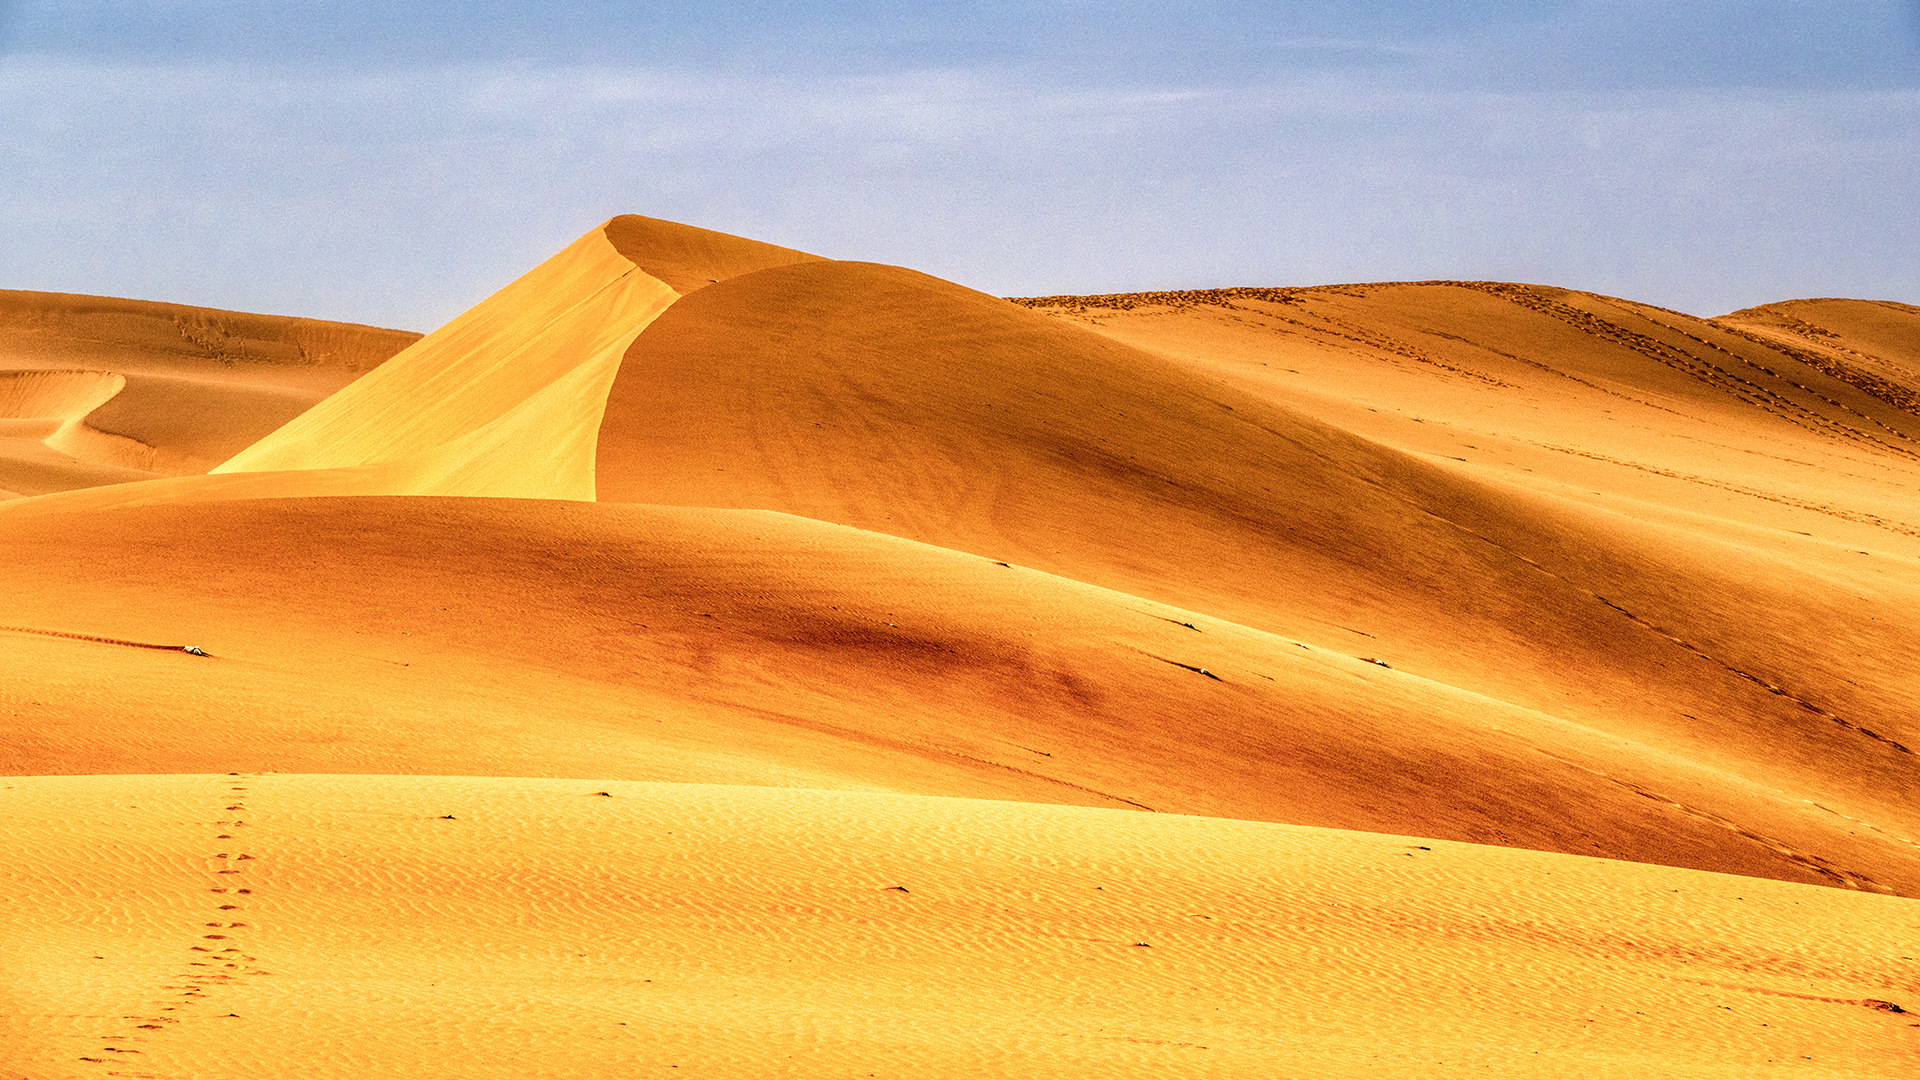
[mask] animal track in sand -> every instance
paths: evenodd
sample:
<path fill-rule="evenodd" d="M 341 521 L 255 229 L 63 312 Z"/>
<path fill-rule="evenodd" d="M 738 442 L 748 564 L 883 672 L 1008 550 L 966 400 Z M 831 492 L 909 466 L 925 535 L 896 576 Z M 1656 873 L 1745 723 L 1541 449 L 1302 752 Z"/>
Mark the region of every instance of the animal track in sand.
<path fill-rule="evenodd" d="M 155 1055 L 165 1055 L 166 1033 L 197 1020 L 202 1002 L 215 1000 L 217 991 L 243 985 L 248 977 L 271 974 L 253 965 L 257 957 L 242 947 L 245 935 L 235 932 L 252 930 L 251 924 L 228 917 L 215 921 L 206 921 L 193 929 L 199 931 L 183 951 L 199 955 L 183 960 L 178 968 L 169 971 L 158 989 L 166 996 L 144 1014 L 124 1016 L 131 1024 L 127 1033 L 102 1034 L 97 1054 L 106 1055 L 143 1054 L 149 1052 L 129 1044 L 146 1044 Z M 241 912 L 253 894 L 252 888 L 217 883 L 208 888 L 218 913 Z M 208 854 L 208 860 L 255 860 L 252 852 Z M 213 828 L 238 828 L 248 824 L 242 820 L 228 819 L 206 823 Z M 87 1055 L 77 1060 L 95 1064 L 111 1063 L 115 1057 Z M 244 873 L 242 869 L 229 866 L 211 872 L 223 875 Z M 228 811 L 245 810 L 244 804 L 227 806 Z M 248 788 L 235 786 L 228 791 L 245 793 Z M 216 839 L 232 839 L 231 833 L 221 833 Z"/>
<path fill-rule="evenodd" d="M 7 632 L 70 640 L 160 651 L 181 652 L 204 657 L 210 655 L 196 646 L 159 644 L 100 636 L 15 626 L 0 626 L 0 632 Z"/>

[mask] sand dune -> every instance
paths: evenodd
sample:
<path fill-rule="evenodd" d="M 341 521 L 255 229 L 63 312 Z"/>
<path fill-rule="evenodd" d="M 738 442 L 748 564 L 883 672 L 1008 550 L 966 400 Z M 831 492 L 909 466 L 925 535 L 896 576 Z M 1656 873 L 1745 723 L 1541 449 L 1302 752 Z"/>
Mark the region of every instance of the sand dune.
<path fill-rule="evenodd" d="M 8 920 L 13 965 L 0 1036 L 25 1075 L 448 1074 L 689 1070 L 712 1075 L 1754 1075 L 1904 1076 L 1919 1045 L 1908 1013 L 1920 897 L 1920 680 L 1909 664 L 1920 635 L 1920 311 L 1864 301 L 1794 301 L 1705 320 L 1618 299 L 1524 284 L 1441 282 L 1000 300 L 902 268 L 838 261 L 644 217 L 615 218 L 427 338 L 126 302 L 11 294 L 11 371 L 0 372 L 0 489 L 6 584 L 0 595 L 0 791 L 15 912 L 65 911 L 45 930 Z"/>
<path fill-rule="evenodd" d="M 690 290 L 689 280 L 808 255 L 638 218 L 616 218 L 297 420 L 213 470 L 216 474 L 353 470 L 357 479 L 348 489 L 329 484 L 328 494 L 462 495 L 593 500 L 596 441 L 603 403 L 630 341 L 681 295 L 672 285 L 644 271 L 627 252 L 650 242 L 664 249 L 661 259 L 645 261 Z M 258 494 L 305 494 L 297 475 Z"/>
<path fill-rule="evenodd" d="M 336 371 L 350 376 L 368 371 L 420 336 L 414 333 L 296 317 L 253 314 L 157 302 L 72 294 L 0 290 L 0 326 L 5 326 L 4 356 L 9 367 L 57 368 L 72 367 L 179 373 L 220 369 L 241 377 L 271 368 L 275 378 L 292 381 L 303 372 L 314 386 L 338 388 Z"/>
<path fill-rule="evenodd" d="M 101 297 L 0 290 L 0 490 L 2 499 L 208 471 L 385 360 L 419 335 L 360 326 Z"/>
<path fill-rule="evenodd" d="M 1736 312 L 1713 321 L 1761 340 L 1822 373 L 1894 403 L 1908 413 L 1920 408 L 1920 327 L 1920 307 L 1889 302 L 1827 299 L 1783 302 Z"/>
<path fill-rule="evenodd" d="M 0 603 L 16 681 L 2 688 L 10 773 L 268 770 L 570 776 L 794 785 L 1087 804 L 1430 835 L 1912 893 L 1920 892 L 1920 858 L 1863 790 L 1836 789 L 1811 807 L 1806 774 L 1733 774 L 1714 759 L 1567 722 L 1324 648 L 999 562 L 781 515 L 539 502 L 393 499 L 301 500 L 67 513 L 0 523 L 21 586 Z M 200 645 L 212 660 L 128 648 L 112 642 Z"/>
<path fill-rule="evenodd" d="M 817 262 L 746 275 L 686 298 L 638 337 L 609 397 L 598 462 L 602 500 L 770 508 L 1002 558 L 1352 654 L 1370 655 L 1425 678 L 1651 745 L 1776 790 L 1846 794 L 1852 814 L 1908 838 L 1920 834 L 1914 812 L 1917 685 L 1904 660 L 1920 637 L 1907 571 L 1916 552 L 1902 522 L 1863 519 L 1838 538 L 1882 551 L 1836 566 L 1833 552 L 1773 551 L 1700 516 L 1695 496 L 1643 510 L 1641 470 L 1617 467 L 1611 503 L 1570 499 L 1568 473 L 1521 488 L 1504 472 L 1456 468 L 1419 444 L 1393 446 L 1394 425 L 1354 423 L 1352 404 L 1320 411 L 1230 369 L 1271 362 L 1277 333 L 1247 329 L 1239 312 L 1209 307 L 1095 327 L 1117 337 L 1180 332 L 1198 318 L 1223 323 L 1185 353 L 1127 347 L 909 270 Z M 1576 376 L 1508 359 L 1497 386 L 1423 364 L 1471 397 L 1489 425 L 1548 390 L 1561 396 L 1515 432 L 1620 450 L 1603 410 L 1625 402 L 1584 386 L 1608 368 L 1645 384 L 1634 393 L 1686 394 L 1718 410 L 1692 426 L 1674 421 L 1658 447 L 1800 436 L 1845 472 L 1879 472 L 1865 506 L 1918 523 L 1912 458 L 1741 402 L 1724 389 L 1622 346 L 1485 291 L 1442 287 L 1470 305 L 1444 314 L 1464 325 L 1508 311 Z M 1378 355 L 1345 342 L 1326 384 L 1405 394 L 1398 407 L 1438 405 L 1425 385 L 1368 379 Z M 1746 531 L 1792 525 L 1819 512 L 1736 492 Z M 1651 459 L 1655 470 L 1712 466 L 1677 455 Z M 1569 403 L 1560 383 L 1589 396 Z"/>

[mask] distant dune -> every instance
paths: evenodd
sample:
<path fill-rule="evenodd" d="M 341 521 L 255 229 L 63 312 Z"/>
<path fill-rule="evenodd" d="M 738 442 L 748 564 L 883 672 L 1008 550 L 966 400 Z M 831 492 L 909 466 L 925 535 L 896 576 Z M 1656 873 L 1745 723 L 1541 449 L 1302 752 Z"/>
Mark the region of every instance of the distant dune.
<path fill-rule="evenodd" d="M 1920 907 L 1920 308 L 1856 300 L 1787 301 L 1711 319 L 1536 284 L 1426 282 L 1001 300 L 903 268 L 834 260 L 650 218 L 616 217 L 430 336 L 96 298 L 0 293 L 0 489 L 1 598 L 0 803 L 8 807 L 9 998 L 0 1003 L 0 1062 L 30 1075 L 584 1075 L 682 1069 L 705 1075 L 1715 1076 L 1906 1076 L 1920 1047 Z"/>
<path fill-rule="evenodd" d="M 417 334 L 309 319 L 249 314 L 160 303 L 66 294 L 0 290 L 0 499 L 207 471 L 294 418 L 417 339 Z"/>

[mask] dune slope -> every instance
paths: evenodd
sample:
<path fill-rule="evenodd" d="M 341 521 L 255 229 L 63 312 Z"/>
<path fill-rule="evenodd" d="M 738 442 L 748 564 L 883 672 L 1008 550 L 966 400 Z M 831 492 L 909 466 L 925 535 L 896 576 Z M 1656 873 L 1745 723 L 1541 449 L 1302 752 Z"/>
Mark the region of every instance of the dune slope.
<path fill-rule="evenodd" d="M 665 284 L 639 271 L 596 230 L 318 407 L 214 469 L 214 473 L 291 473 L 290 484 L 304 471 L 353 470 L 357 492 L 369 494 L 481 494 L 592 499 L 594 410 L 629 339 L 677 296 Z"/>
<path fill-rule="evenodd" d="M 346 324 L 100 297 L 0 290 L 0 498 L 34 495 L 204 472 L 268 434 L 399 350 L 419 335 Z M 58 403 L 48 394 L 55 383 L 74 392 Z"/>
<path fill-rule="evenodd" d="M 745 275 L 686 298 L 636 339 L 610 394 L 599 440 L 602 500 L 768 508 L 988 555 L 1392 664 L 1395 669 L 1695 759 L 1771 789 L 1845 798 L 1851 816 L 1915 837 L 1917 683 L 1902 659 L 1920 637 L 1915 593 L 1885 572 L 1911 556 L 1840 570 L 1622 504 L 1576 502 L 1558 486 L 1519 487 L 1503 474 L 1455 468 L 1418 445 L 1391 446 L 1389 426 L 1353 424 L 1351 404 L 1312 416 L 1277 389 L 1165 349 L 1140 349 L 910 271 L 861 264 L 810 263 Z M 1596 355 L 1574 354 L 1586 379 L 1607 365 L 1664 393 L 1700 396 L 1730 415 L 1779 419 L 1633 350 L 1611 345 Z M 1454 290 L 1476 304 L 1463 318 L 1504 311 L 1585 341 L 1593 335 L 1484 290 Z M 1343 350 L 1343 372 L 1375 361 L 1363 351 Z M 1540 382 L 1581 384 L 1512 360 Z M 1595 422 L 1585 410 L 1557 421 L 1565 429 Z M 1521 400 L 1539 388 L 1508 379 Z M 1856 439 L 1846 453 L 1880 453 Z"/>
<path fill-rule="evenodd" d="M 255 482 L 183 487 L 222 498 L 318 494 L 458 495 L 593 500 L 596 440 L 605 395 L 629 341 L 682 294 L 718 277 L 812 256 L 740 238 L 627 215 L 606 223 L 344 391 L 212 470 L 216 474 L 265 474 Z M 675 284 L 645 271 L 636 256 Z"/>
<path fill-rule="evenodd" d="M 537 501 L 360 498 L 229 502 L 0 519 L 18 586 L 0 602 L 0 629 L 14 662 L 1 686 L 10 773 L 270 770 L 572 776 L 814 786 L 1116 806 L 1484 841 L 1914 894 L 1920 891 L 1920 856 L 1863 790 L 1823 790 L 1821 807 L 1805 802 L 1814 780 L 1781 768 L 1757 778 L 1723 768 L 1716 758 L 1570 723 L 1333 650 L 987 559 L 783 515 Z"/>
<path fill-rule="evenodd" d="M 1735 312 L 1712 321 L 1767 343 L 1796 360 L 1911 412 L 1920 409 L 1920 307 L 1892 302 L 1839 299 L 1786 301 Z"/>

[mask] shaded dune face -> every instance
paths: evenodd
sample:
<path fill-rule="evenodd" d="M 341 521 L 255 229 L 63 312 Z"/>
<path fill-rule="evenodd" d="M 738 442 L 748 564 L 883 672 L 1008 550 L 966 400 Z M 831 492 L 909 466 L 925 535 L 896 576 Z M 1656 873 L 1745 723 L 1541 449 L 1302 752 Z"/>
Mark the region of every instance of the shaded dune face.
<path fill-rule="evenodd" d="M 1910 605 L 1888 607 L 1788 560 L 1445 470 L 1430 459 L 1352 435 L 1227 380 L 906 269 L 822 262 L 745 275 L 681 300 L 633 343 L 610 393 L 597 453 L 601 500 L 775 509 L 1010 561 L 1394 664 L 1397 669 L 1647 743 L 1762 786 L 1845 791 L 1863 816 L 1913 836 L 1917 689 L 1901 658 L 1920 637 Z M 1609 354 L 1590 361 L 1661 382 L 1669 369 Z M 1528 311 L 1488 298 L 1523 320 Z"/>
<path fill-rule="evenodd" d="M 1078 804 L 1437 836 L 1872 889 L 1920 891 L 1920 861 L 1905 847 L 1798 799 L 1651 746 L 1574 725 L 1317 646 L 976 556 L 780 514 L 531 500 L 361 498 L 240 501 L 0 519 L 18 588 L 0 602 L 0 631 L 33 696 L 3 689 L 9 773 L 128 771 L 416 772 L 757 783 Z M 190 643 L 209 649 L 211 660 L 131 646 Z"/>
<path fill-rule="evenodd" d="M 597 450 L 597 487 L 600 500 L 776 509 L 982 553 L 1005 550 L 1074 570 L 1134 561 L 1156 578 L 1169 569 L 1170 549 L 1192 551 L 1180 581 L 1211 581 L 1223 596 L 1256 592 L 1223 557 L 1247 542 L 1269 544 L 1304 531 L 1303 554 L 1330 564 L 1362 564 L 1395 555 L 1350 521 L 1384 513 L 1410 527 L 1419 512 L 1395 506 L 1396 497 L 1438 483 L 1434 470 L 1273 405 L 1200 378 L 1154 357 L 1036 317 L 1002 301 L 904 269 L 853 263 L 811 263 L 750 274 L 684 299 L 635 340 L 609 395 Z"/>
<path fill-rule="evenodd" d="M 610 244 L 641 271 L 661 281 L 683 296 L 711 284 L 756 271 L 792 263 L 825 261 L 821 257 L 759 241 L 639 215 L 621 215 L 609 220 L 601 230 Z"/>

